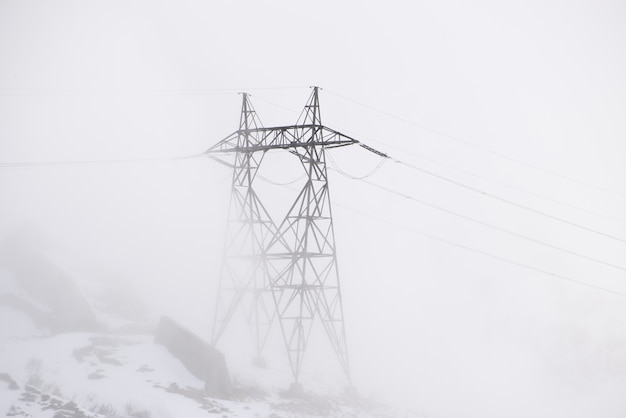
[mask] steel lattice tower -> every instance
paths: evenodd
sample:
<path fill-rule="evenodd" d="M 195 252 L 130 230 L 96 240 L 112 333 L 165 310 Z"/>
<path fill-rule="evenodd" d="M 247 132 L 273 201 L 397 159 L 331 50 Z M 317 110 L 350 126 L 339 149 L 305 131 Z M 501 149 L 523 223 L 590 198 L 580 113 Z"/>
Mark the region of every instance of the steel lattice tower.
<path fill-rule="evenodd" d="M 261 353 L 273 321 L 278 318 L 295 383 L 299 382 L 301 368 L 314 320 L 320 319 L 346 376 L 350 381 L 350 373 L 331 206 L 325 153 L 327 149 L 354 144 L 358 141 L 322 125 L 319 101 L 319 89 L 315 86 L 299 120 L 293 125 L 266 128 L 262 126 L 249 100 L 249 96 L 244 93 L 239 129 L 206 151 L 207 155 L 233 168 L 232 186 L 228 229 L 213 331 L 213 344 L 217 343 L 237 308 L 243 309 L 252 328 L 258 357 Z M 280 224 L 274 222 L 254 189 L 254 181 L 266 151 L 286 149 L 299 158 L 307 180 Z M 222 157 L 226 154 L 234 154 L 234 163 L 228 162 Z"/>

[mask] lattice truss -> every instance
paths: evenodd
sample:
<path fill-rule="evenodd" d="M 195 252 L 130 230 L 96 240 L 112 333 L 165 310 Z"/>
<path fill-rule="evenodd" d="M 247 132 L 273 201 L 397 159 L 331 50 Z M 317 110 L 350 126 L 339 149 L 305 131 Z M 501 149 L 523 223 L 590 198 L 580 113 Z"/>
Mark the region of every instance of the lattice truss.
<path fill-rule="evenodd" d="M 262 126 L 247 94 L 243 94 L 243 102 L 239 129 L 206 151 L 207 155 L 233 168 L 232 188 L 224 259 L 221 274 L 212 340 L 216 345 L 236 310 L 242 309 L 251 327 L 258 357 L 262 352 L 274 320 L 278 318 L 295 383 L 299 380 L 301 368 L 314 321 L 319 318 L 349 381 L 350 373 L 336 251 L 325 153 L 326 149 L 354 144 L 358 141 L 322 125 L 319 104 L 318 88 L 315 87 L 298 121 L 293 125 L 266 128 Z M 307 179 L 284 218 L 278 225 L 274 222 L 254 189 L 254 183 L 266 151 L 285 149 L 299 158 Z M 234 162 L 228 160 L 225 154 L 234 155 Z"/>

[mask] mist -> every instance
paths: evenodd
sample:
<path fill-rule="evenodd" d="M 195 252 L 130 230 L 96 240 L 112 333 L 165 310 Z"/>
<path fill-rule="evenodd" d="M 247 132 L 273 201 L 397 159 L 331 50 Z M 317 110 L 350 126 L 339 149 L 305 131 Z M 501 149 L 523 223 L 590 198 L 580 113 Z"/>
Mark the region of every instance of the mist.
<path fill-rule="evenodd" d="M 29 341 L 28 320 L 15 301 L 33 297 L 32 306 L 43 307 L 14 272 L 35 266 L 69 276 L 112 333 L 152 333 L 162 315 L 170 316 L 203 338 L 210 340 L 229 212 L 232 170 L 200 154 L 239 128 L 242 92 L 247 92 L 264 127 L 294 124 L 314 86 L 319 86 L 322 123 L 391 156 L 386 160 L 356 145 L 328 151 L 329 183 L 353 386 L 362 398 L 395 406 L 409 417 L 622 417 L 625 413 L 626 287 L 623 257 L 626 234 L 625 112 L 626 108 L 626 5 L 615 1 L 437 2 L 237 2 L 165 1 L 52 2 L 7 0 L 0 2 L 0 302 L 1 374 L 22 360 L 11 357 L 10 340 Z M 303 169 L 290 153 L 272 150 L 264 159 L 258 190 L 276 222 L 285 215 Z M 339 394 L 348 384 L 320 325 L 315 325 L 304 363 L 302 381 L 305 390 Z M 235 384 L 249 373 L 255 349 L 243 315 L 236 315 L 217 348 L 223 352 Z M 279 329 L 273 328 L 265 353 L 268 367 L 285 390 L 292 381 Z M 44 326 L 37 339 L 63 331 Z"/>

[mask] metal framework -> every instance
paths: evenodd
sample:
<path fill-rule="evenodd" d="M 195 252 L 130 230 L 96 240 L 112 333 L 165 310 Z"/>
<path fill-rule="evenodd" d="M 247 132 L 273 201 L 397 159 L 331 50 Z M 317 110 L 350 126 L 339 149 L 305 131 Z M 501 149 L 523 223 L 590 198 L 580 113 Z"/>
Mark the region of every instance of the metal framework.
<path fill-rule="evenodd" d="M 299 382 L 301 368 L 314 321 L 319 317 L 346 376 L 350 381 L 350 372 L 340 286 L 325 153 L 326 149 L 356 144 L 358 141 L 322 125 L 319 102 L 319 89 L 315 87 L 298 121 L 293 125 L 266 128 L 262 126 L 249 100 L 249 96 L 244 93 L 239 129 L 206 151 L 207 155 L 233 168 L 232 187 L 228 228 L 212 339 L 214 345 L 219 340 L 236 310 L 242 308 L 252 328 L 258 357 L 260 357 L 273 321 L 278 318 L 295 383 Z M 308 179 L 279 225 L 274 222 L 253 187 L 260 166 L 266 151 L 284 149 L 298 157 Z M 225 154 L 234 154 L 234 163 L 225 159 Z"/>

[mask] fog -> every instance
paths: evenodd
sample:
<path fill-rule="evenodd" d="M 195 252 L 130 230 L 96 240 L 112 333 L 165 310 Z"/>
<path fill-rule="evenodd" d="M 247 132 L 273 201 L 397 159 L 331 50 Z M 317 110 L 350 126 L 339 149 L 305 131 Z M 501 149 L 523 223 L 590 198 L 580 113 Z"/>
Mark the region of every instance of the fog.
<path fill-rule="evenodd" d="M 0 4 L 0 231 L 3 259 L 0 293 L 8 292 L 10 252 L 25 240 L 75 277 L 84 290 L 100 286 L 115 289 L 117 304 L 136 307 L 146 328 L 167 314 L 209 339 L 225 236 L 231 177 L 230 169 L 207 158 L 175 159 L 199 154 L 238 128 L 242 92 L 248 92 L 264 126 L 294 124 L 314 85 L 320 87 L 322 123 L 392 156 L 365 181 L 349 178 L 367 176 L 381 163 L 380 157 L 354 145 L 330 151 L 329 178 L 353 385 L 361 395 L 400 405 L 427 417 L 622 417 L 626 412 L 626 272 L 626 214 L 625 134 L 626 88 L 626 5 L 617 1 L 290 2 L 114 1 L 103 2 L 3 0 Z M 347 385 L 322 333 L 315 330 L 305 362 L 305 375 Z M 255 353 L 243 320 L 236 319 L 219 347 L 235 369 Z M 266 155 L 262 175 L 275 183 L 288 183 L 302 175 L 299 166 L 279 151 Z M 261 181 L 262 197 L 277 220 L 286 213 L 285 187 Z M 288 369 L 277 329 L 266 352 L 269 361 Z M 409 167 L 407 163 L 469 186 L 474 190 Z M 536 240 L 532 241 L 471 221 L 468 217 Z M 7 163 L 73 162 L 69 164 L 7 165 Z M 461 214 L 464 218 L 436 209 L 432 205 Z"/>

